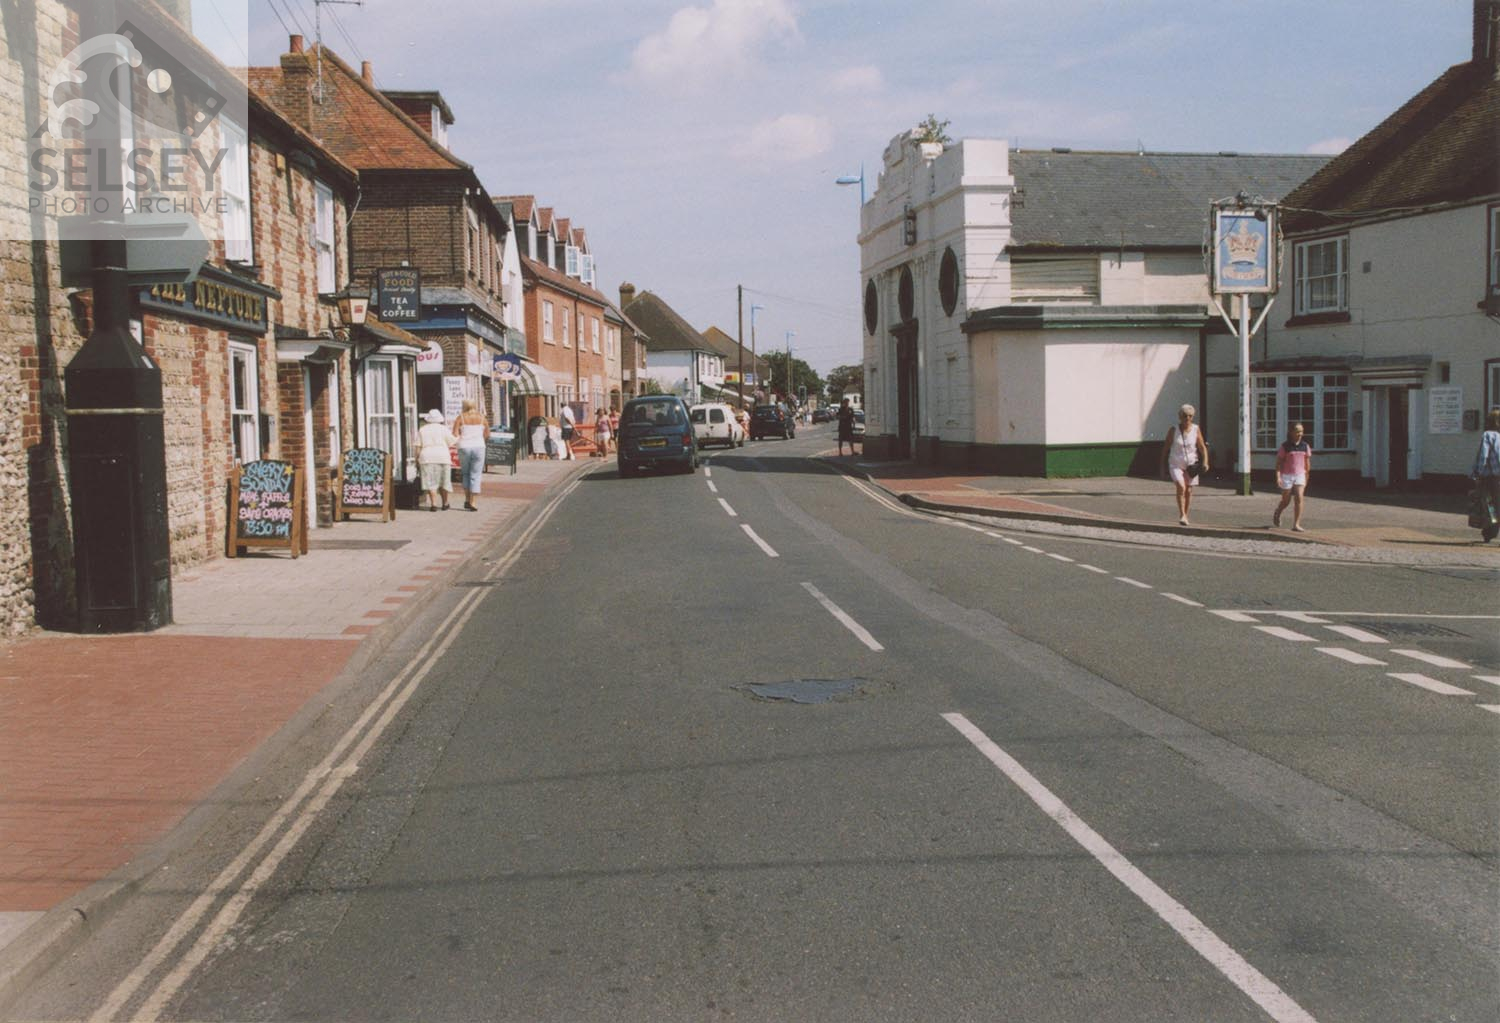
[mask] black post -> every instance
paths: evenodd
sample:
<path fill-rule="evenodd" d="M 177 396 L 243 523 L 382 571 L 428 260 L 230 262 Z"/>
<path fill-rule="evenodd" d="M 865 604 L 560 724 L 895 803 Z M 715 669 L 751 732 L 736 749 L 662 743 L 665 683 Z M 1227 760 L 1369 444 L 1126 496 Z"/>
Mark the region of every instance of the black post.
<path fill-rule="evenodd" d="M 738 334 L 737 338 L 738 350 L 738 391 L 739 407 L 743 410 L 744 402 L 744 374 L 743 369 L 744 365 L 743 328 L 743 285 L 738 285 L 737 290 L 738 322 Z"/>

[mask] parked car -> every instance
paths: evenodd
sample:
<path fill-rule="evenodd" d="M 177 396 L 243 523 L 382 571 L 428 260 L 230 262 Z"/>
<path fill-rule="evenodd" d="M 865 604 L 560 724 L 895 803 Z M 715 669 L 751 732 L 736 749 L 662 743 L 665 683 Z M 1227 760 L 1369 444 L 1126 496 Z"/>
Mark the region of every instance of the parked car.
<path fill-rule="evenodd" d="M 833 410 L 827 407 L 819 407 L 812 412 L 812 423 L 817 424 L 831 421 L 834 417 Z"/>
<path fill-rule="evenodd" d="M 853 415 L 853 422 L 852 427 L 854 435 L 862 437 L 866 431 L 866 415 L 864 411 L 860 409 L 855 409 Z"/>
<path fill-rule="evenodd" d="M 745 431 L 740 425 L 731 406 L 721 403 L 707 403 L 692 406 L 690 416 L 697 444 L 700 448 L 715 444 L 731 447 L 743 446 L 745 439 Z"/>
<path fill-rule="evenodd" d="M 751 416 L 750 439 L 757 440 L 767 436 L 778 435 L 785 439 L 794 438 L 796 428 L 795 417 L 785 405 L 778 403 L 756 406 Z"/>
<path fill-rule="evenodd" d="M 617 454 L 617 465 L 621 477 L 632 477 L 645 468 L 674 468 L 683 473 L 693 473 L 697 464 L 697 446 L 687 406 L 679 396 L 653 395 L 634 398 L 627 401 L 621 412 Z"/>

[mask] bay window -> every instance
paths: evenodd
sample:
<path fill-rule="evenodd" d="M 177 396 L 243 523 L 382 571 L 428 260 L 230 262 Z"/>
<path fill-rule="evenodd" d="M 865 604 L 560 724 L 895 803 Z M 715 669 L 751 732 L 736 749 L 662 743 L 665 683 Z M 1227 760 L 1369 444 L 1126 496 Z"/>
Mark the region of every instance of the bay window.
<path fill-rule="evenodd" d="M 1285 438 L 1290 424 L 1301 423 L 1305 431 L 1305 438 L 1316 451 L 1351 449 L 1350 425 L 1349 378 L 1346 372 L 1319 373 L 1258 374 L 1253 377 L 1253 448 L 1259 451 L 1274 451 Z"/>
<path fill-rule="evenodd" d="M 397 359 L 390 357 L 372 356 L 364 361 L 362 380 L 364 391 L 364 446 L 377 448 L 392 455 L 393 461 L 400 456 L 398 423 L 400 410 Z"/>

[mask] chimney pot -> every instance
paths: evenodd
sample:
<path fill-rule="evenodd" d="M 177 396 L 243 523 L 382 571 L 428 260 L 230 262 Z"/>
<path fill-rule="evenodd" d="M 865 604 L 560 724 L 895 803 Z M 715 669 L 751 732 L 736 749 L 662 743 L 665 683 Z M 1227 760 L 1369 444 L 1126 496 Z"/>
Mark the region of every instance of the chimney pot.
<path fill-rule="evenodd" d="M 374 79 L 372 62 L 368 60 L 362 61 L 361 76 L 365 83 L 372 85 L 374 84 Z"/>
<path fill-rule="evenodd" d="M 291 53 L 300 53 L 304 52 L 304 37 L 300 34 L 290 34 L 289 47 Z"/>
<path fill-rule="evenodd" d="M 621 284 L 619 289 L 620 301 L 620 306 L 622 310 L 634 300 L 636 295 L 636 289 L 634 285 L 628 282 Z"/>

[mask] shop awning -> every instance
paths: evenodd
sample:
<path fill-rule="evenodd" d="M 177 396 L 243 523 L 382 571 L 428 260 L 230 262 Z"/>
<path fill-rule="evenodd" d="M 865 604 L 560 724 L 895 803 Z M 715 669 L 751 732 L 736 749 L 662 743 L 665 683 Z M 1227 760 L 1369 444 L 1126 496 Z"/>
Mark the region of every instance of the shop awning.
<path fill-rule="evenodd" d="M 521 374 L 519 378 L 509 381 L 511 395 L 555 397 L 558 392 L 558 379 L 556 375 L 530 359 L 522 359 L 521 364 Z"/>

